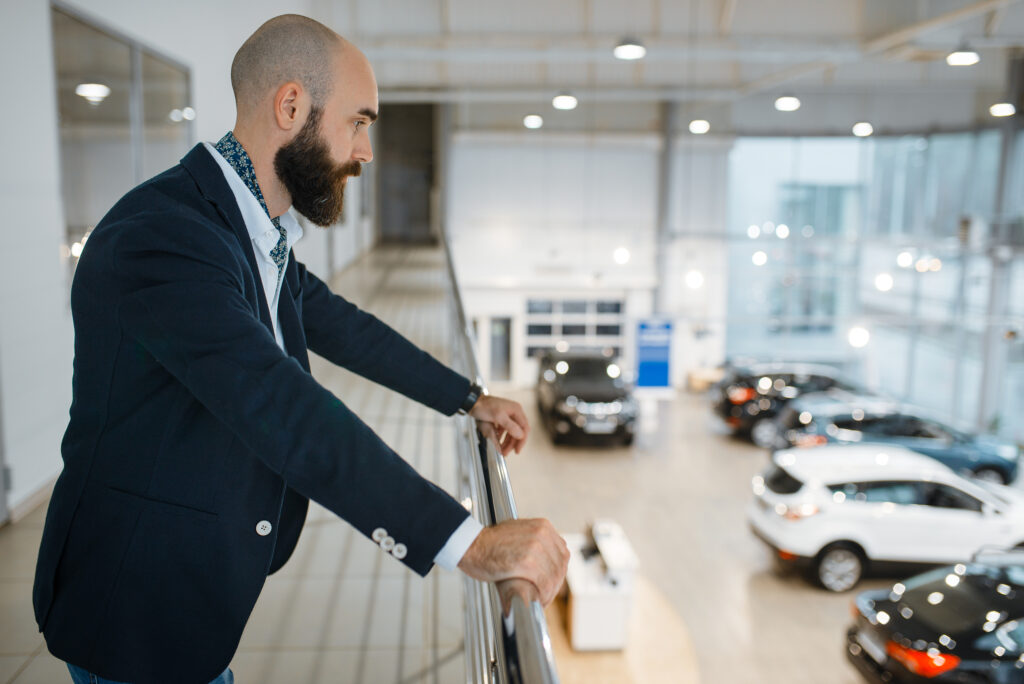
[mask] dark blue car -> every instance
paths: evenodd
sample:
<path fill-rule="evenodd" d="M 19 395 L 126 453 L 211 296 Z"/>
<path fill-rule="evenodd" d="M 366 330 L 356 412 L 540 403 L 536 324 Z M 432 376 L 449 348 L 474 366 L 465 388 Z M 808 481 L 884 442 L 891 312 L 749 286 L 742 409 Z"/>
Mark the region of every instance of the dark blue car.
<path fill-rule="evenodd" d="M 1015 479 L 1018 467 L 1019 449 L 1015 444 L 992 437 L 967 434 L 930 417 L 921 410 L 886 399 L 833 390 L 826 392 L 804 395 L 794 400 L 779 416 L 775 424 L 774 446 L 780 448 L 814 446 L 827 443 L 884 443 L 898 445 L 931 456 L 957 471 L 969 473 L 976 477 L 1005 484 Z"/>

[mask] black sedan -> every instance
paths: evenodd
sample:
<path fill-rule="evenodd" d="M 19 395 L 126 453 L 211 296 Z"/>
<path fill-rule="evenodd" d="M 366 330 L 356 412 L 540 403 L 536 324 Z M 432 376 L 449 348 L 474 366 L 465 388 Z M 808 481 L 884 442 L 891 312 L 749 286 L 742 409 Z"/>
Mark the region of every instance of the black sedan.
<path fill-rule="evenodd" d="M 1024 682 L 1024 559 L 1018 554 L 1008 554 L 1006 560 L 950 566 L 919 575 L 889 589 L 863 592 L 856 598 L 853 608 L 855 623 L 847 633 L 847 657 L 868 682 L 954 682 L 962 684 L 1007 684 Z"/>
<path fill-rule="evenodd" d="M 620 366 L 608 355 L 598 352 L 549 352 L 541 357 L 536 393 L 539 413 L 554 442 L 559 443 L 571 439 L 614 440 L 628 445 L 633 442 L 637 412 L 637 405 L 623 379 Z"/>
<path fill-rule="evenodd" d="M 716 413 L 736 435 L 750 439 L 759 446 L 771 447 L 775 432 L 772 421 L 788 402 L 802 394 L 822 391 L 835 387 L 849 387 L 836 374 L 831 367 L 811 364 L 778 362 L 774 363 L 761 363 L 742 366 L 727 366 L 724 377 L 711 391 L 711 398 Z"/>

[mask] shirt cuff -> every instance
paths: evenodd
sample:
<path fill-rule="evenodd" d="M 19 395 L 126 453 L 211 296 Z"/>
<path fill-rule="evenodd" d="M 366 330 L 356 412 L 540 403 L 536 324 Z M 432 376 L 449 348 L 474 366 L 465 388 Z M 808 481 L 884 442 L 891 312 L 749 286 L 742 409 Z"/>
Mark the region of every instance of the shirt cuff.
<path fill-rule="evenodd" d="M 434 563 L 447 570 L 454 571 L 464 555 L 483 528 L 482 524 L 470 514 L 452 534 L 445 544 L 434 558 Z"/>

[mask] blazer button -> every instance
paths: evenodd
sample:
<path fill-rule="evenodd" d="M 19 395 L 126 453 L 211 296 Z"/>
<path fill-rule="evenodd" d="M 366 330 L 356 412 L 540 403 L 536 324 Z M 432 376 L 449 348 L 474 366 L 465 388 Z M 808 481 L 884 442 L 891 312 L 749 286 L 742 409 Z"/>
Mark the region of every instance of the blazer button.
<path fill-rule="evenodd" d="M 392 556 L 398 560 L 401 560 L 406 557 L 407 553 L 407 547 L 403 544 L 397 543 L 392 550 Z"/>
<path fill-rule="evenodd" d="M 389 552 L 395 547 L 395 541 L 392 537 L 388 536 L 380 541 L 380 546 L 384 551 Z"/>
<path fill-rule="evenodd" d="M 372 532 L 371 539 L 376 543 L 380 543 L 383 539 L 387 537 L 387 531 L 383 528 L 377 528 Z"/>
<path fill-rule="evenodd" d="M 269 535 L 272 530 L 272 526 L 270 522 L 265 520 L 261 520 L 256 526 L 256 530 L 257 534 L 261 536 L 265 536 Z"/>

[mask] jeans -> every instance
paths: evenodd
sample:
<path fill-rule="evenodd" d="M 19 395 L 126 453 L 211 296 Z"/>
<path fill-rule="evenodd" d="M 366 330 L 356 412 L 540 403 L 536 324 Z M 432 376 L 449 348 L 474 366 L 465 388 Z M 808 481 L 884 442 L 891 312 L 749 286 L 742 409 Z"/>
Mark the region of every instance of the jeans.
<path fill-rule="evenodd" d="M 71 675 L 72 680 L 74 684 L 124 684 L 101 678 L 81 668 L 75 666 L 68 663 L 67 665 Z M 229 668 L 209 684 L 234 684 L 234 676 Z"/>

